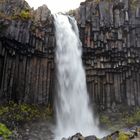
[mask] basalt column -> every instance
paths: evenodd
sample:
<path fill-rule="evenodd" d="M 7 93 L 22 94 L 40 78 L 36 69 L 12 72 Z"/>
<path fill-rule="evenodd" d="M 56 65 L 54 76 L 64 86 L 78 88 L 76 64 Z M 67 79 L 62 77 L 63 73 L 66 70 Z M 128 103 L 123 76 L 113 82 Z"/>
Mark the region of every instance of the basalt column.
<path fill-rule="evenodd" d="M 0 103 L 4 103 L 13 100 L 19 103 L 23 102 L 27 103 L 38 104 L 52 104 L 52 95 L 54 87 L 53 83 L 54 77 L 54 59 L 53 52 L 55 44 L 55 40 L 53 28 L 53 19 L 49 10 L 45 5 L 39 7 L 36 11 L 32 11 L 29 6 L 25 4 L 25 1 L 21 0 L 17 2 L 16 0 L 9 1 L 5 0 L 7 1 L 0 3 L 0 11 L 4 12 L 1 14 L 0 25 L 0 83 Z M 26 9 L 19 8 L 17 15 L 12 13 L 13 11 L 12 5 L 15 9 L 19 4 L 21 8 L 22 7 Z M 6 9 L 2 9 L 4 5 L 11 6 L 8 10 Z"/>
<path fill-rule="evenodd" d="M 123 104 L 130 106 L 140 106 L 140 2 L 137 0 L 117 0 L 113 1 L 103 0 L 99 1 L 93 0 L 88 0 L 85 2 L 81 3 L 80 8 L 75 11 L 74 15 L 79 23 L 80 37 L 82 41 L 83 47 L 83 58 L 86 69 L 88 87 L 89 93 L 93 102 L 101 109 L 105 109 L 109 108 L 114 110 L 118 108 L 116 107 Z"/>
<path fill-rule="evenodd" d="M 97 105 L 100 110 L 109 109 L 117 110 L 119 106 L 140 106 L 140 4 L 139 0 L 88 0 L 80 4 L 80 6 L 74 13 L 78 23 L 83 50 L 83 62 L 86 69 L 86 77 L 88 85 L 88 89 L 91 101 Z M 54 70 L 54 54 L 55 42 L 53 22 L 52 16 L 48 8 L 44 5 L 36 10 L 32 10 L 24 0 L 10 0 L 12 1 L 7 0 L 3 1 L 0 1 L 0 102 L 4 102 L 13 99 L 18 102 L 41 103 L 47 103 L 53 99 L 52 95 L 54 88 L 55 73 Z M 10 5 L 8 9 L 4 8 Z"/>

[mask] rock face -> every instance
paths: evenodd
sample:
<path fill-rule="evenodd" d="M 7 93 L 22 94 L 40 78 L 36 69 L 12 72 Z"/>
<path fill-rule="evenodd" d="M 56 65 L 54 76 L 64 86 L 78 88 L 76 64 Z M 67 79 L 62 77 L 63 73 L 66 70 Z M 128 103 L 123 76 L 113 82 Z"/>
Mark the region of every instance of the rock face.
<path fill-rule="evenodd" d="M 10 16 L 14 14 L 19 13 L 23 10 L 26 9 L 30 9 L 30 8 L 28 4 L 25 0 L 0 0 L 0 12 L 8 16 Z"/>
<path fill-rule="evenodd" d="M 80 8 L 76 11 L 75 16 L 77 19 L 79 25 L 80 35 L 82 41 L 83 47 L 83 59 L 86 69 L 88 88 L 92 101 L 98 105 L 100 109 L 104 109 L 109 108 L 114 110 L 117 105 L 140 106 L 140 1 L 136 0 L 128 1 L 130 0 L 98 0 L 100 1 L 92 0 L 88 0 L 85 2 L 81 3 Z"/>
<path fill-rule="evenodd" d="M 40 7 L 36 10 L 35 10 L 34 14 L 35 12 L 35 19 L 34 19 L 36 22 L 41 21 L 42 22 L 46 22 L 50 16 L 51 14 L 51 13 L 47 6 L 45 5 L 44 5 Z"/>
<path fill-rule="evenodd" d="M 81 4 L 74 14 L 78 22 L 80 33 L 80 37 L 83 44 L 83 62 L 86 68 L 88 90 L 92 101 L 102 110 L 109 108 L 115 110 L 118 105 L 140 106 L 140 4 L 139 0 L 94 0 L 88 0 Z M 19 8 L 23 9 L 17 13 L 22 13 L 13 18 L 6 17 L 0 18 L 0 93 L 0 102 L 5 101 L 14 100 L 19 102 L 36 103 L 34 104 L 43 103 L 47 104 L 52 101 L 52 96 L 54 92 L 54 79 L 55 74 L 54 69 L 54 54 L 55 42 L 53 20 L 50 10 L 45 6 L 40 7 L 35 11 L 32 10 L 25 1 L 19 0 L 16 4 L 15 0 L 4 0 L 0 2 L 0 12 L 5 15 L 12 16 L 16 14 L 11 10 Z"/>
<path fill-rule="evenodd" d="M 36 10 L 33 16 L 34 20 L 31 18 L 26 19 L 26 12 L 23 17 L 19 17 L 16 19 L 12 19 L 12 17 L 8 17 L 2 18 L 0 20 L 0 66 L 0 102 L 6 102 L 4 101 L 14 100 L 18 102 L 22 102 L 40 104 L 44 103 L 47 104 L 52 101 L 51 97 L 53 88 L 53 77 L 54 73 L 53 64 L 52 48 L 54 48 L 55 42 L 53 31 L 53 27 L 52 18 L 50 14 L 50 10 L 45 6 Z M 5 3 L 6 8 L 12 6 L 10 4 L 15 2 L 15 0 L 12 0 Z M 25 1 L 20 0 L 20 6 L 26 7 L 26 3 Z M 14 6 L 15 10 L 18 5 L 18 2 Z M 8 13 L 12 10 L 8 9 L 11 10 L 6 12 Z M 0 4 L 0 7 L 4 5 Z M 30 11 L 32 9 L 29 9 L 29 13 Z M 25 5 L 22 5 L 23 2 Z M 44 13 L 41 11 L 45 11 Z"/>

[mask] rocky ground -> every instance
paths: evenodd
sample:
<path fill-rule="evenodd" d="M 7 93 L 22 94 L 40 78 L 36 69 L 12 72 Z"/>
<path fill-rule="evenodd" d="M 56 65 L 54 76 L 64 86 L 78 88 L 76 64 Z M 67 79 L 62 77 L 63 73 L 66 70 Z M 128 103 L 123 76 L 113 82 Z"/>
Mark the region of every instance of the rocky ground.
<path fill-rule="evenodd" d="M 44 121 L 38 121 L 24 124 L 22 128 L 21 128 L 16 131 L 14 131 L 14 133 L 16 137 L 14 140 L 54 140 L 53 131 L 55 126 L 52 120 L 48 120 Z M 69 137 L 70 138 L 62 138 L 62 140 L 140 140 L 140 126 L 134 125 L 136 126 L 124 128 L 113 132 L 106 136 L 102 138 L 99 138 L 94 135 L 88 136 L 83 136 L 82 134 L 78 133 L 74 135 Z"/>
<path fill-rule="evenodd" d="M 47 122 L 41 121 L 39 122 L 37 122 L 26 124 L 22 127 L 24 128 L 19 129 L 17 133 L 15 130 L 16 138 L 18 140 L 53 140 L 53 133 L 51 131 L 52 124 L 50 122 L 46 121 Z"/>
<path fill-rule="evenodd" d="M 38 121 L 34 122 L 26 123 L 24 125 L 17 127 L 12 131 L 11 131 L 7 128 L 3 126 L 3 131 L 1 126 L 0 130 L 0 140 L 53 140 L 53 135 L 52 130 L 51 132 L 53 126 L 51 122 L 49 121 Z"/>
<path fill-rule="evenodd" d="M 4 106 L 0 106 L 0 140 L 49 140 L 53 140 L 54 121 L 54 117 L 52 108 L 50 106 L 46 107 L 32 105 L 22 104 L 17 104 L 13 102 L 10 102 L 10 103 Z M 100 127 L 104 130 L 108 130 L 111 134 L 103 138 L 99 140 L 137 140 L 140 139 L 140 110 L 138 107 L 137 109 L 131 110 L 131 113 L 126 110 L 121 111 L 117 112 L 107 111 L 103 113 L 98 114 L 99 121 L 100 123 Z M 81 134 L 77 132 L 77 134 L 69 138 L 63 138 L 63 140 L 98 140 L 96 136 L 91 136 L 85 137 L 81 135 Z M 126 129 L 121 129 L 121 128 L 125 128 Z"/>
<path fill-rule="evenodd" d="M 4 126 L 2 130 L 2 126 L 0 123 L 0 140 L 54 140 L 53 131 L 55 126 L 54 123 L 53 119 L 43 120 L 41 118 L 38 120 L 30 121 L 23 124 L 19 126 L 14 128 L 11 132 L 12 132 L 12 136 L 9 137 L 8 135 L 11 135 L 8 129 L 4 128 Z M 69 137 L 70 138 L 62 138 L 62 140 L 140 140 L 140 126 L 134 125 L 134 127 L 126 127 L 123 129 L 118 129 L 118 131 L 115 127 L 116 131 L 111 131 L 113 132 L 103 138 L 99 138 L 93 135 L 91 136 L 83 136 L 82 134 L 78 133 L 74 135 Z M 3 136 L 1 136 L 1 134 L 3 131 Z M 94 135 L 94 132 L 93 133 Z"/>
<path fill-rule="evenodd" d="M 68 138 L 62 138 L 62 140 L 140 140 L 140 126 L 135 126 L 135 127 L 128 129 L 123 129 L 115 132 L 107 136 L 100 139 L 93 135 L 94 136 L 89 136 L 85 137 L 81 135 L 83 134 L 78 133 Z"/>
<path fill-rule="evenodd" d="M 53 132 L 52 131 L 54 130 L 53 127 L 54 126 L 52 122 L 48 121 L 37 121 L 39 122 L 34 122 L 25 124 L 22 128 L 21 128 L 16 131 L 15 129 L 14 133 L 16 137 L 13 139 L 11 140 L 54 140 L 53 136 Z M 131 128 L 125 128 L 114 132 L 109 135 L 106 136 L 100 139 L 95 136 L 96 135 L 86 136 L 81 135 L 83 134 L 78 133 L 74 135 L 69 137 L 70 138 L 62 138 L 62 140 L 140 140 L 140 126 L 135 126 Z"/>

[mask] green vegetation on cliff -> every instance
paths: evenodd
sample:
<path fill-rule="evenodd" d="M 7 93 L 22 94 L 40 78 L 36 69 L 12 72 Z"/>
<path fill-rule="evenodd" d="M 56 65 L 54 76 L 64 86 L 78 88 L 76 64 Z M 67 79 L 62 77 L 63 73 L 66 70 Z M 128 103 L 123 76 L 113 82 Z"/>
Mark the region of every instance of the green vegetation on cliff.
<path fill-rule="evenodd" d="M 9 126 L 10 127 L 15 127 L 12 125 L 17 125 L 22 123 L 30 121 L 39 120 L 40 118 L 43 119 L 50 119 L 52 116 L 53 112 L 50 106 L 46 107 L 45 105 L 45 107 L 41 107 L 33 105 L 23 104 L 18 104 L 13 102 L 9 102 L 7 105 L 3 106 L 0 107 L 0 122 L 1 122 Z"/>
<path fill-rule="evenodd" d="M 51 121 L 53 117 L 53 111 L 50 105 L 46 106 L 33 105 L 22 103 L 23 104 L 18 104 L 12 101 L 7 104 L 3 105 L 0 106 L 0 138 L 3 138 L 3 140 L 9 140 L 13 139 L 18 140 L 16 139 L 17 135 L 16 135 L 20 128 L 22 128 L 27 122 L 27 124 L 35 122 L 44 121 Z"/>
<path fill-rule="evenodd" d="M 138 0 L 130 0 L 130 7 L 134 10 L 137 8 Z"/>
<path fill-rule="evenodd" d="M 32 19 L 31 13 L 30 10 L 26 9 L 24 10 L 23 10 L 18 14 L 13 15 L 12 18 L 13 19 L 19 19 L 24 20 L 28 20 Z"/>
<path fill-rule="evenodd" d="M 140 124 L 140 108 L 135 109 L 132 113 L 130 113 L 128 111 L 114 115 L 111 114 L 107 115 L 109 114 L 104 115 L 106 114 L 101 114 L 100 117 L 100 121 L 103 126 L 107 128 L 111 131 L 119 130 L 119 129 L 127 127 L 132 127 L 132 126 Z"/>

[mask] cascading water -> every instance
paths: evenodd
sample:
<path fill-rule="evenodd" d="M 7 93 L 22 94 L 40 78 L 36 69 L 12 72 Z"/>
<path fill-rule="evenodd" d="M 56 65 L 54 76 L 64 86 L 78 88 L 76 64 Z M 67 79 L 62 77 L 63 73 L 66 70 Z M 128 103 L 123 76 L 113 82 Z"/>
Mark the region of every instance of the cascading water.
<path fill-rule="evenodd" d="M 93 119 L 93 114 L 89 106 L 89 98 L 87 92 L 86 81 L 85 72 L 82 64 L 81 53 L 82 55 L 82 50 L 81 43 L 79 39 L 79 33 L 77 25 L 75 19 L 65 15 L 54 15 L 54 22 L 56 30 L 55 34 L 56 36 L 56 41 L 57 45 L 56 52 L 56 59 L 55 59 L 57 71 L 57 93 L 58 91 L 57 98 L 55 103 L 56 113 L 56 119 L 57 123 L 55 133 L 56 140 L 60 140 L 63 137 L 68 137 L 78 132 L 82 133 L 84 136 L 94 134 L 98 136 L 101 135 L 97 126 L 97 122 Z"/>

